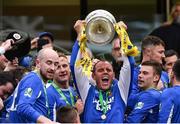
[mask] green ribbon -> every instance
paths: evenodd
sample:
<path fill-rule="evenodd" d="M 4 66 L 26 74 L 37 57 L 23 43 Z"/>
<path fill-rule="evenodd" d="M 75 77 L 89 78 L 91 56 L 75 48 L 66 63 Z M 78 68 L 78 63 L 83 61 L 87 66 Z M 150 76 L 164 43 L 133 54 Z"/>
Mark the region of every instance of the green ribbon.
<path fill-rule="evenodd" d="M 103 112 L 104 116 L 107 112 L 107 111 L 108 97 L 109 91 L 106 91 L 106 100 L 104 105 L 103 99 L 102 90 L 100 90 L 99 93 L 99 98 L 100 102 Z"/>
<path fill-rule="evenodd" d="M 42 76 L 40 75 L 39 71 L 35 70 L 34 72 L 40 77 L 43 87 L 43 88 L 45 95 L 46 102 L 46 106 L 48 109 L 48 117 L 50 117 L 50 111 L 48 102 L 48 98 L 46 89 L 46 85 L 44 84 L 46 84 L 43 80 Z"/>
<path fill-rule="evenodd" d="M 70 94 L 71 104 L 69 103 L 66 97 L 60 88 L 53 82 L 52 85 L 60 95 L 66 103 L 66 104 L 74 106 L 75 104 L 73 95 L 71 91 L 69 91 Z"/>

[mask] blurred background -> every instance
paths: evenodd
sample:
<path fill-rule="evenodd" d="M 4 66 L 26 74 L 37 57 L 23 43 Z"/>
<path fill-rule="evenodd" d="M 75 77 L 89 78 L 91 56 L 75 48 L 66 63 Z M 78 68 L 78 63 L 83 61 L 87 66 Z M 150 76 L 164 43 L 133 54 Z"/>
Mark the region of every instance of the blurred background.
<path fill-rule="evenodd" d="M 128 33 L 132 42 L 136 44 L 140 49 L 140 41 L 154 29 L 159 26 L 164 22 L 168 20 L 168 16 L 173 5 L 173 4 L 179 0 L 0 0 L 0 30 L 11 29 L 18 29 L 29 33 L 32 38 L 37 36 L 41 32 L 46 31 L 50 32 L 54 35 L 55 41 L 55 48 L 67 54 L 71 53 L 72 46 L 76 38 L 76 34 L 73 28 L 74 23 L 79 19 L 85 19 L 88 13 L 96 9 L 104 9 L 108 11 L 113 14 L 117 21 L 123 20 L 128 27 Z M 98 47 L 90 45 L 91 49 L 92 49 L 96 56 L 107 58 L 111 57 L 110 56 L 111 48 L 110 44 L 102 47 Z"/>

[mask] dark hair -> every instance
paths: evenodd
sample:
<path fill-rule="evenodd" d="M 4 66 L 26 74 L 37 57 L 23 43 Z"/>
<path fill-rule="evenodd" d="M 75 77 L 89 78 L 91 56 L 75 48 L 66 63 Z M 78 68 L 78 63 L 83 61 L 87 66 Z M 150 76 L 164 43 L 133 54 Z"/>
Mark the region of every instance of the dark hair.
<path fill-rule="evenodd" d="M 178 59 L 175 63 L 172 70 L 173 70 L 175 76 L 178 82 L 179 80 L 180 82 L 180 59 Z"/>
<path fill-rule="evenodd" d="M 170 50 L 166 50 L 165 53 L 165 57 L 169 57 L 175 55 L 176 55 L 178 59 L 178 54 L 175 50 L 171 49 Z"/>
<path fill-rule="evenodd" d="M 75 123 L 77 118 L 77 116 L 79 116 L 77 111 L 74 107 L 67 105 L 69 106 L 60 107 L 62 108 L 57 109 L 56 114 L 57 115 L 56 118 L 56 122 L 65 123 Z"/>
<path fill-rule="evenodd" d="M 17 68 L 10 71 L 13 75 L 13 77 L 15 81 L 16 85 L 15 85 L 16 87 L 19 82 L 23 77 L 26 72 L 27 71 L 25 67 L 19 66 L 17 66 Z"/>
<path fill-rule="evenodd" d="M 14 78 L 13 73 L 12 73 L 9 71 L 2 71 L 4 72 L 0 72 L 0 87 L 2 85 L 6 85 L 8 81 L 9 82 L 12 82 L 13 84 L 14 87 L 14 83 L 13 82 L 14 82 Z"/>
<path fill-rule="evenodd" d="M 144 62 L 140 65 L 145 66 L 152 66 L 155 73 L 156 74 L 160 76 L 163 69 L 161 64 L 155 61 L 146 61 Z"/>
<path fill-rule="evenodd" d="M 165 47 L 165 45 L 163 41 L 163 39 L 162 41 L 159 37 L 148 35 L 150 36 L 146 36 L 142 41 L 142 46 L 141 44 L 142 51 L 146 48 L 152 45 L 152 46 L 163 45 L 161 46 Z"/>

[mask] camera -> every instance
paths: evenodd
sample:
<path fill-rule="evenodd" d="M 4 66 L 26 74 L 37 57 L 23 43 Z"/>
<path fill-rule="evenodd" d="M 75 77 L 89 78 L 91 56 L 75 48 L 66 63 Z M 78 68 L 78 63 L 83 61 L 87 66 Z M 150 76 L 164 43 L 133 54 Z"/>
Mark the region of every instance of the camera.
<path fill-rule="evenodd" d="M 38 38 L 37 47 L 37 51 L 41 50 L 42 49 L 44 45 L 49 44 L 49 40 L 40 38 L 39 40 Z"/>

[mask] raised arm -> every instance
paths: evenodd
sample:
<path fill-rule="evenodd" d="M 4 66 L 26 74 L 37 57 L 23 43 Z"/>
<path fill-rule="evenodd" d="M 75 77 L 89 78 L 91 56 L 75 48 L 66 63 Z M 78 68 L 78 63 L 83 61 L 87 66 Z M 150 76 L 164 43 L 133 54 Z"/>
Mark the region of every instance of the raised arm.
<path fill-rule="evenodd" d="M 120 71 L 119 80 L 119 84 L 118 84 L 120 91 L 120 93 L 125 104 L 127 104 L 127 100 L 129 93 L 131 89 L 131 82 L 133 77 L 133 73 L 134 65 L 135 62 L 133 57 L 128 57 L 124 56 L 122 57 L 123 63 L 123 65 Z"/>
<path fill-rule="evenodd" d="M 85 102 L 88 92 L 88 91 L 90 87 L 89 80 L 88 76 L 84 73 L 83 72 L 83 67 L 85 67 L 88 63 L 89 60 L 85 59 L 84 54 L 81 50 L 80 47 L 80 43 L 82 40 L 81 34 L 85 23 L 84 21 L 79 20 L 75 23 L 74 27 L 77 33 L 77 39 L 73 47 L 71 56 L 70 65 L 71 70 L 73 77 L 75 85 L 80 96 L 83 101 L 84 102 Z M 84 49 L 87 50 L 87 48 Z"/>
<path fill-rule="evenodd" d="M 129 92 L 131 88 L 131 84 L 130 84 L 133 78 L 133 74 L 134 66 L 135 62 L 133 57 L 131 56 L 137 56 L 138 54 L 138 52 L 137 47 L 132 44 L 127 33 L 125 29 L 128 27 L 122 22 L 118 22 L 120 23 L 115 24 L 115 29 L 118 35 L 120 40 L 119 41 L 120 50 L 119 51 L 119 56 L 117 52 L 117 56 L 118 55 L 116 59 L 119 60 L 121 58 L 122 62 L 123 60 L 123 65 L 120 71 L 119 80 L 119 84 L 118 84 L 120 91 L 121 96 L 125 104 L 127 104 L 127 100 L 129 93 Z M 114 44 L 113 47 L 118 46 Z M 118 41 L 114 43 L 117 43 L 118 45 Z"/>

